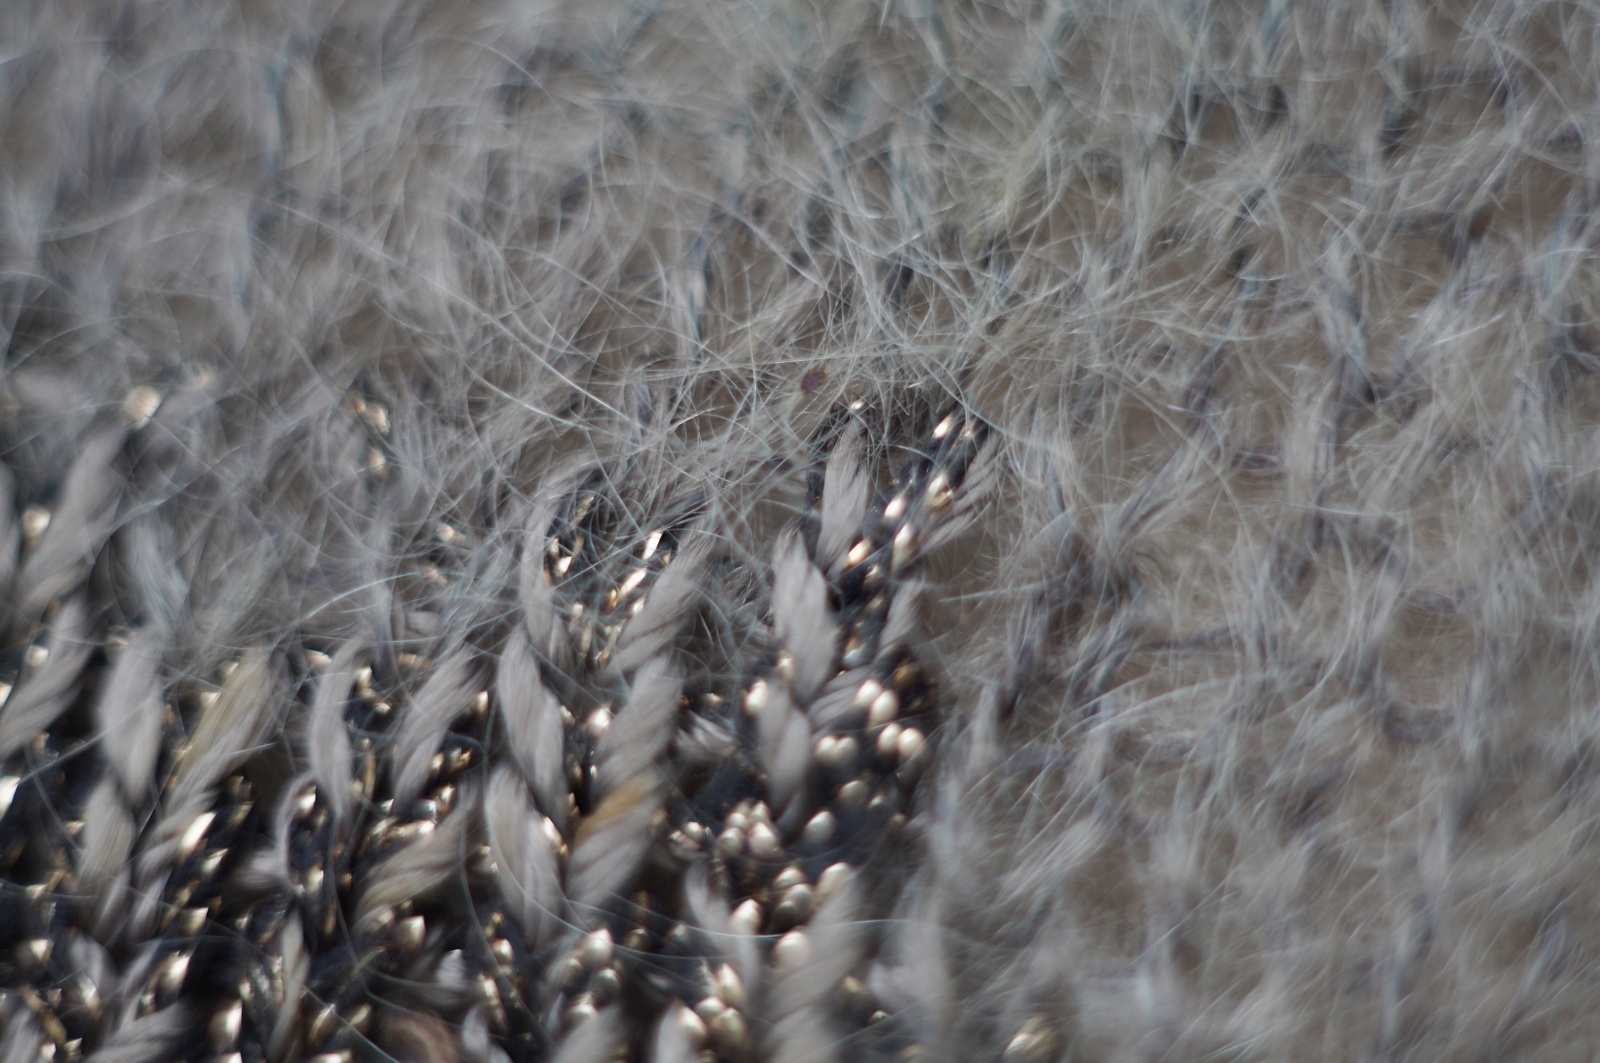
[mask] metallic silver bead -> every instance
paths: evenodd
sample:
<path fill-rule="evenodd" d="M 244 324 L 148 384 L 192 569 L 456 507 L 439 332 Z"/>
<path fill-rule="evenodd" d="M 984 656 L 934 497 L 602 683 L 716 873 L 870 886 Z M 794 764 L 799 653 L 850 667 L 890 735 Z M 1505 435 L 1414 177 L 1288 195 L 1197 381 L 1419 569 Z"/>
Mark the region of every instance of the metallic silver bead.
<path fill-rule="evenodd" d="M 614 956 L 614 946 L 612 936 L 608 929 L 601 928 L 585 936 L 579 947 L 577 955 L 580 963 L 585 970 L 592 973 L 609 964 Z"/>
<path fill-rule="evenodd" d="M 853 871 L 847 864 L 840 862 L 829 866 L 819 878 L 815 892 L 819 899 L 826 899 L 834 894 L 848 882 L 853 876 Z"/>
<path fill-rule="evenodd" d="M 1060 1037 L 1043 1016 L 1035 1015 L 1029 1017 L 1008 1043 L 1002 1057 L 1005 1063 L 1043 1063 L 1059 1054 L 1060 1048 Z"/>
<path fill-rule="evenodd" d="M 718 998 L 730 1008 L 739 1009 L 745 1007 L 746 999 L 744 985 L 738 974 L 731 965 L 724 963 L 718 965 L 712 975 L 712 987 Z"/>
<path fill-rule="evenodd" d="M 852 762 L 858 753 L 859 745 L 854 737 L 847 735 L 826 735 L 818 740 L 814 750 L 814 754 L 818 762 L 827 767 L 834 767 Z"/>
<path fill-rule="evenodd" d="M 815 846 L 823 845 L 831 839 L 837 827 L 837 818 L 829 811 L 825 809 L 818 812 L 809 819 L 802 830 L 802 839 L 809 844 Z"/>
<path fill-rule="evenodd" d="M 792 930 L 783 935 L 773 947 L 772 960 L 775 966 L 782 971 L 793 971 L 807 964 L 811 958 L 811 943 L 802 930 Z"/>
<path fill-rule="evenodd" d="M 694 1013 L 705 1023 L 709 1023 L 728 1009 L 726 1004 L 716 996 L 707 996 L 699 1001 L 694 1008 Z"/>
<path fill-rule="evenodd" d="M 717 845 L 719 850 L 728 857 L 736 856 L 743 851 L 745 841 L 743 832 L 733 827 L 728 827 L 718 836 Z"/>
<path fill-rule="evenodd" d="M 760 904 L 753 899 L 747 899 L 735 908 L 730 917 L 730 927 L 737 933 L 747 936 L 753 936 L 759 933 L 764 916 Z"/>
<path fill-rule="evenodd" d="M 852 703 L 854 707 L 863 709 L 871 706 L 883 692 L 884 688 L 877 679 L 867 679 L 858 689 Z"/>
<path fill-rule="evenodd" d="M 905 728 L 899 736 L 896 742 L 896 753 L 902 763 L 910 762 L 920 754 L 925 746 L 925 738 L 921 731 L 915 728 Z"/>
<path fill-rule="evenodd" d="M 572 1005 L 567 1008 L 563 1016 L 563 1021 L 566 1028 L 570 1030 L 594 1018 L 598 1010 L 591 995 L 586 992 L 576 997 Z"/>
<path fill-rule="evenodd" d="M 781 842 L 776 832 L 770 824 L 764 821 L 758 821 L 751 828 L 749 834 L 749 845 L 752 855 L 763 860 L 771 860 L 777 858 L 782 850 Z"/>
<path fill-rule="evenodd" d="M 614 968 L 608 967 L 597 972 L 592 979 L 590 988 L 595 1000 L 597 1007 L 604 1007 L 617 999 L 621 991 L 621 981 L 618 973 Z"/>
<path fill-rule="evenodd" d="M 684 1042 L 691 1050 L 697 1052 L 705 1047 L 708 1041 L 708 1031 L 706 1023 L 700 1016 L 680 1003 L 674 1003 L 665 1020 L 675 1026 Z"/>
<path fill-rule="evenodd" d="M 214 1012 L 208 1024 L 208 1037 L 212 1048 L 221 1051 L 229 1048 L 237 1043 L 242 1027 L 242 1002 L 235 1000 L 224 1005 Z"/>
<path fill-rule="evenodd" d="M 902 730 L 901 726 L 896 723 L 888 723 L 879 734 L 876 743 L 876 748 L 879 755 L 885 757 L 896 757 L 898 752 L 897 746 Z"/>
<path fill-rule="evenodd" d="M 402 920 L 397 923 L 394 933 L 394 941 L 399 948 L 406 952 L 413 952 L 421 948 L 426 936 L 426 926 L 424 918 L 420 914 Z"/>
<path fill-rule="evenodd" d="M 897 718 L 900 706 L 899 699 L 894 690 L 883 690 L 870 704 L 867 723 L 868 727 L 876 727 L 888 724 Z"/>

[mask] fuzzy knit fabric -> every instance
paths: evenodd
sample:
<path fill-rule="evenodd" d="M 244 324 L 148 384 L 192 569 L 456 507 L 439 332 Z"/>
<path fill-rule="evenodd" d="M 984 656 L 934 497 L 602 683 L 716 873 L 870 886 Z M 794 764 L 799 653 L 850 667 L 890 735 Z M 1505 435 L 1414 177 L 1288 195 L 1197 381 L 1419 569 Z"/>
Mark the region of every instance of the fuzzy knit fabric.
<path fill-rule="evenodd" d="M 1595 1059 L 1600 1026 L 1600 8 L 1558 0 L 6 0 L 0 7 L 0 1060 L 4 1063 L 749 1063 Z"/>

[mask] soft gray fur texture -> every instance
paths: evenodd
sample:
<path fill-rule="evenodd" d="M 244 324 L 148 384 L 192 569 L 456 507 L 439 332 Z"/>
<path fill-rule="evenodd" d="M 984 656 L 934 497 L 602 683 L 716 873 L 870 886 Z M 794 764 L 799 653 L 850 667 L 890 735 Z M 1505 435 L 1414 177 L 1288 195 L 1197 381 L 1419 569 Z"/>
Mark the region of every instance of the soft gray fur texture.
<path fill-rule="evenodd" d="M 0 13 L 0 789 L 0 1057 L 12 1061 L 724 1061 L 1591 1060 L 1600 1037 L 1600 8 L 1545 0 L 5 0 Z M 794 851 L 844 838 L 862 855 L 772 879 Z M 909 660 L 933 683 L 914 728 L 890 678 Z M 648 894 L 670 909 L 657 936 L 625 939 L 627 904 Z M 861 835 L 844 810 L 859 793 L 890 794 L 898 811 Z M 760 807 L 693 797 L 726 764 Z M 836 763 L 865 765 L 862 790 L 816 789 Z M 651 957 L 689 948 L 677 990 Z M 733 886 L 734 852 L 760 884 Z M 849 589 L 874 564 L 882 591 Z"/>

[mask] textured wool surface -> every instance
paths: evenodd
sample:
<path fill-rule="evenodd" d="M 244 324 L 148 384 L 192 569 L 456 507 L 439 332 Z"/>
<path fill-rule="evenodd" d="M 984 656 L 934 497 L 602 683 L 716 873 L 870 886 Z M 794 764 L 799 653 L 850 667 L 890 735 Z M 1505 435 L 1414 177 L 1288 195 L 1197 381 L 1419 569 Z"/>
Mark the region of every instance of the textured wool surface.
<path fill-rule="evenodd" d="M 1600 11 L 1544 0 L 1036 0 L 282 0 L 12 0 L 0 5 L 0 1035 L 3 1061 L 692 1060 L 1586 1060 L 1600 1044 L 1600 229 Z"/>

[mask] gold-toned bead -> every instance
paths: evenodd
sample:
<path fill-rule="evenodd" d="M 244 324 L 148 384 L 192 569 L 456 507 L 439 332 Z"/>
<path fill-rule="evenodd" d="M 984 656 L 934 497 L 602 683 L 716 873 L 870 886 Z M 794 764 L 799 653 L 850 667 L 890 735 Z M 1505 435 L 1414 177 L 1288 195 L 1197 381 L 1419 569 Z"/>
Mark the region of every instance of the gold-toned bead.
<path fill-rule="evenodd" d="M 920 681 L 922 675 L 920 666 L 913 660 L 908 659 L 897 665 L 891 676 L 891 681 L 895 688 L 903 692 L 914 683 Z"/>
<path fill-rule="evenodd" d="M 607 967 L 597 972 L 593 977 L 590 987 L 597 1007 L 604 1007 L 617 999 L 621 992 L 621 981 L 618 972 L 613 968 Z"/>
<path fill-rule="evenodd" d="M 897 723 L 888 723 L 878 735 L 876 748 L 879 755 L 885 757 L 895 757 L 897 753 L 897 744 L 903 728 Z"/>
<path fill-rule="evenodd" d="M 756 680 L 746 692 L 743 699 L 743 709 L 748 715 L 757 716 L 764 710 L 768 699 L 768 687 L 765 680 Z"/>
<path fill-rule="evenodd" d="M 847 808 L 856 808 L 866 801 L 870 794 L 870 788 L 866 782 L 860 779 L 854 779 L 841 786 L 838 793 L 838 798 L 841 805 Z"/>
<path fill-rule="evenodd" d="M 505 1034 L 508 1029 L 508 1016 L 500 991 L 499 984 L 492 977 L 484 976 L 479 979 L 484 1002 L 484 1009 L 491 1031 L 498 1034 Z"/>
<path fill-rule="evenodd" d="M 739 1010 L 728 1008 L 708 1023 L 709 1040 L 718 1052 L 727 1056 L 738 1056 L 743 1054 L 748 1040 L 748 1029 L 745 1019 Z"/>

